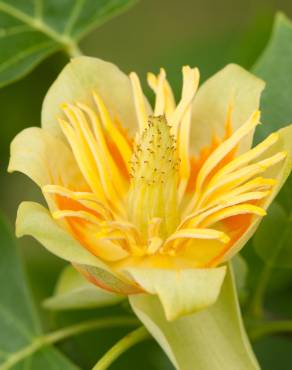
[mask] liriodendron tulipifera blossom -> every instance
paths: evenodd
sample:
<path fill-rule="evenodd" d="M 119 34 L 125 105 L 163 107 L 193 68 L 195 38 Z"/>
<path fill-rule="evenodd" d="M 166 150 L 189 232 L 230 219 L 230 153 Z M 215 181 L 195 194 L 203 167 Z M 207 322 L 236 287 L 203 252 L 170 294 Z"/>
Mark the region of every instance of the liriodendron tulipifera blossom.
<path fill-rule="evenodd" d="M 169 320 L 203 309 L 216 301 L 225 275 L 225 263 L 238 252 L 252 235 L 288 174 L 291 164 L 291 126 L 270 135 L 251 149 L 253 134 L 260 121 L 259 102 L 264 83 L 238 66 L 229 65 L 205 82 L 199 90 L 199 72 L 197 68 L 182 67 L 183 83 L 181 97 L 177 103 L 163 68 L 158 75 L 148 74 L 148 82 L 155 95 L 155 104 L 153 110 L 143 94 L 138 76 L 134 72 L 127 76 L 112 64 L 94 58 L 80 57 L 71 61 L 64 69 L 47 94 L 42 110 L 42 128 L 29 128 L 20 133 L 12 143 L 9 171 L 20 171 L 31 177 L 41 188 L 48 205 L 49 211 L 39 204 L 28 202 L 21 203 L 17 218 L 17 235 L 33 235 L 52 252 L 71 262 L 77 270 L 95 284 L 110 291 L 126 295 L 142 293 L 157 294 Z"/>

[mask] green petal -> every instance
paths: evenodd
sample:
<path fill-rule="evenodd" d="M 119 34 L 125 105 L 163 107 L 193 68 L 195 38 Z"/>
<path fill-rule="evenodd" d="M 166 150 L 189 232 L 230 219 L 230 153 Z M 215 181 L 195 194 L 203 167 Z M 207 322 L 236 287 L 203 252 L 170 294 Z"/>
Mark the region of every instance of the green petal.
<path fill-rule="evenodd" d="M 80 265 L 76 264 L 75 267 L 90 281 L 94 284 L 106 290 L 119 294 L 129 295 L 132 294 L 138 294 L 142 292 L 141 287 L 136 284 L 132 279 L 128 279 L 123 275 L 115 275 L 112 273 L 95 266 L 84 265 Z"/>
<path fill-rule="evenodd" d="M 178 270 L 155 269 L 129 268 L 126 270 L 137 283 L 147 292 L 158 296 L 163 307 L 167 320 L 173 320 L 181 316 L 189 314 L 203 309 L 211 305 L 217 300 L 224 278 L 226 270 L 225 265 L 218 268 L 206 269 L 188 269 L 177 271 Z"/>
<path fill-rule="evenodd" d="M 37 240 L 47 249 L 52 253 L 61 258 L 70 262 L 76 266 L 81 273 L 93 283 L 103 288 L 117 293 L 126 294 L 133 291 L 137 292 L 136 286 L 134 289 L 130 283 L 126 283 L 117 276 L 99 259 L 89 252 L 57 223 L 51 216 L 47 209 L 39 204 L 32 202 L 23 202 L 19 207 L 17 215 L 16 226 L 16 233 L 18 237 L 25 235 L 33 236 Z"/>
<path fill-rule="evenodd" d="M 291 125 L 277 131 L 279 135 L 279 139 L 276 144 L 271 147 L 262 157 L 257 159 L 260 160 L 282 151 L 286 151 L 287 155 L 285 160 L 276 165 L 272 167 L 264 173 L 264 176 L 268 178 L 273 178 L 277 180 L 276 185 L 271 193 L 262 205 L 264 209 L 267 209 L 274 199 L 287 179 L 291 171 L 292 167 L 292 125 Z M 261 222 L 262 218 L 256 217 L 252 223 L 245 233 L 238 240 L 228 252 L 224 257 L 224 261 L 225 261 L 233 257 L 247 242 L 253 235 Z"/>
<path fill-rule="evenodd" d="M 167 321 L 160 303 L 157 297 L 148 295 L 138 295 L 130 297 L 131 306 L 138 317 L 157 341 L 178 370 L 260 370 L 253 353 L 243 326 L 235 289 L 233 275 L 230 270 L 225 279 L 220 296 L 216 303 L 211 307 L 201 312 L 190 315 L 171 322 Z"/>
<path fill-rule="evenodd" d="M 53 310 L 57 310 L 80 309 L 101 307 L 114 305 L 120 302 L 124 297 L 124 296 L 111 293 L 101 289 L 91 284 L 78 272 L 73 267 L 69 265 L 62 272 L 57 283 L 53 296 L 44 301 L 44 307 Z"/>
<path fill-rule="evenodd" d="M 49 90 L 44 101 L 42 111 L 42 127 L 50 131 L 56 135 L 61 135 L 61 131 L 58 124 L 56 117 L 62 117 L 63 113 L 61 112 L 60 105 L 64 103 L 73 103 L 78 101 L 93 107 L 92 92 L 94 90 L 100 95 L 113 118 L 117 117 L 124 127 L 128 128 L 132 135 L 136 129 L 136 117 L 130 80 L 128 76 L 118 69 L 115 65 L 96 58 L 82 56 L 73 59 L 67 64 Z"/>
<path fill-rule="evenodd" d="M 224 127 L 228 108 L 231 103 L 233 108 L 232 117 L 232 125 L 234 130 L 240 127 L 259 106 L 260 96 L 264 86 L 264 82 L 239 66 L 234 64 L 230 64 L 217 73 L 205 82 L 200 88 L 194 100 L 192 114 L 192 125 L 190 139 L 191 150 L 196 154 L 205 146 L 209 146 L 212 140 L 214 133 L 220 137 L 224 136 Z M 244 152 L 250 148 L 252 141 L 252 134 L 241 142 L 239 151 Z"/>

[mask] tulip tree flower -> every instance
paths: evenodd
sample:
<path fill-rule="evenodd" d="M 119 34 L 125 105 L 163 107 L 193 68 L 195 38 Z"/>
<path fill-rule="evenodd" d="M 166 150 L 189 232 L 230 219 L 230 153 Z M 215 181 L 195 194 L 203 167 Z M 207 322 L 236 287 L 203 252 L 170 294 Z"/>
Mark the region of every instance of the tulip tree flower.
<path fill-rule="evenodd" d="M 197 68 L 183 67 L 182 72 L 183 85 L 180 99 L 177 103 L 163 68 L 158 75 L 148 74 L 148 82 L 155 95 L 155 105 L 151 107 L 144 95 L 137 74 L 124 75 L 115 65 L 94 58 L 77 57 L 66 66 L 50 89 L 44 101 L 42 113 L 42 128 L 27 128 L 12 141 L 9 171 L 22 171 L 41 187 L 49 209 L 32 202 L 23 202 L 18 209 L 17 235 L 32 235 L 54 254 L 68 261 L 91 282 L 108 291 L 135 297 L 144 293 L 157 296 L 168 321 L 205 309 L 217 300 L 226 274 L 226 264 L 244 245 L 255 231 L 270 204 L 288 175 L 291 165 L 291 126 L 270 135 L 262 142 L 251 148 L 254 131 L 260 122 L 259 102 L 264 83 L 237 65 L 229 65 L 208 80 L 199 88 L 199 72 Z"/>

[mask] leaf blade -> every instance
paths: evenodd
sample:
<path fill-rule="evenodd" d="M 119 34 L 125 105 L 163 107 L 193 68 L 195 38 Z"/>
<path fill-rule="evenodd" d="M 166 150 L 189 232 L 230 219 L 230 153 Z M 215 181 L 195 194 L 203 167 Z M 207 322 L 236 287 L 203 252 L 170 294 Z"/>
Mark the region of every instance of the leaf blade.
<path fill-rule="evenodd" d="M 77 42 L 95 27 L 99 26 L 114 16 L 127 9 L 134 4 L 137 0 L 101 0 L 97 2 L 93 0 L 75 0 L 75 5 L 72 6 L 72 2 L 67 2 L 53 0 L 45 2 L 37 1 L 16 2 L 13 0 L 0 1 L 0 87 L 7 85 L 19 79 L 28 73 L 45 58 L 57 51 L 64 49 L 72 56 L 77 50 Z M 37 44 L 37 39 L 41 39 L 43 47 L 33 54 L 30 49 L 38 49 Z M 70 15 L 64 18 L 64 14 Z"/>
<path fill-rule="evenodd" d="M 25 357 L 21 358 L 19 354 L 23 349 L 32 345 L 42 334 L 40 323 L 29 292 L 23 270 L 17 253 L 14 239 L 10 234 L 9 230 L 0 214 L 0 249 L 1 253 L 0 268 L 0 283 L 1 287 L 0 308 L 0 369 L 3 370 L 11 368 L 37 370 L 41 368 L 53 370 L 57 367 L 66 370 L 77 370 L 77 367 L 74 365 L 59 352 L 51 347 L 43 348 L 29 357 Z"/>
<path fill-rule="evenodd" d="M 285 209 L 275 202 L 270 208 L 268 217 L 264 219 L 257 232 L 253 241 L 254 248 L 261 259 L 270 266 L 282 268 L 292 268 L 292 255 L 291 244 L 292 234 L 291 221 L 285 212 Z"/>

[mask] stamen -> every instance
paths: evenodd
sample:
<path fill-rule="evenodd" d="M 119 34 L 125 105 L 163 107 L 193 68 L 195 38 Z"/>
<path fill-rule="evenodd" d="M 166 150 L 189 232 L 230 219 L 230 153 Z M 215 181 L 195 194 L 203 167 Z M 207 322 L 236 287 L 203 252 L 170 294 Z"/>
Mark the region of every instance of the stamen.
<path fill-rule="evenodd" d="M 198 204 L 198 207 L 202 207 L 203 204 L 206 203 L 208 197 L 216 191 L 217 191 L 223 187 L 222 191 L 226 192 L 228 190 L 236 187 L 255 176 L 260 174 L 266 171 L 270 167 L 278 163 L 284 159 L 288 155 L 284 152 L 280 152 L 270 157 L 256 163 L 249 165 L 230 174 L 226 176 L 209 188 L 205 191 Z"/>
<path fill-rule="evenodd" d="M 111 240 L 107 238 L 98 238 L 96 233 L 92 233 L 90 240 L 87 245 L 91 252 L 104 260 L 114 262 L 119 261 L 129 256 L 129 252 L 126 248 L 125 244 L 123 240 Z"/>
<path fill-rule="evenodd" d="M 272 188 L 276 183 L 276 180 L 268 178 L 258 177 L 256 177 L 256 178 L 249 181 L 242 185 L 228 191 L 227 191 L 213 199 L 209 199 L 208 203 L 211 207 L 212 206 L 220 202 L 223 202 L 225 198 L 226 199 L 232 197 L 251 191 L 259 191 L 268 190 Z"/>
<path fill-rule="evenodd" d="M 160 227 L 161 227 L 162 220 L 163 219 L 155 217 L 157 218 L 154 218 L 149 221 L 148 230 L 148 237 L 150 238 L 159 236 Z"/>
<path fill-rule="evenodd" d="M 183 85 L 181 101 L 180 101 L 171 117 L 170 116 L 170 121 L 173 127 L 173 135 L 177 136 L 179 124 L 186 110 L 190 105 L 194 97 L 198 87 L 199 81 L 199 72 L 197 68 L 191 69 L 188 65 L 183 68 Z"/>
<path fill-rule="evenodd" d="M 191 110 L 192 109 L 188 108 L 183 117 L 180 128 L 178 140 L 179 144 L 178 148 L 180 161 L 180 181 L 179 185 L 178 194 L 179 202 L 181 202 L 186 189 L 190 174 L 190 169 L 189 146 L 190 127 L 191 119 Z"/>
<path fill-rule="evenodd" d="M 119 169 L 113 159 L 105 140 L 104 133 L 102 128 L 101 123 L 97 115 L 91 108 L 86 105 L 81 103 L 77 103 L 77 106 L 85 112 L 88 116 L 90 122 L 93 129 L 97 144 L 102 154 L 106 161 L 110 167 L 110 173 L 114 173 L 113 174 L 117 180 L 118 177 L 118 183 L 123 182 L 123 178 L 120 174 Z M 130 170 L 129 163 L 126 162 L 124 163 L 128 171 Z M 116 180 L 113 181 L 116 183 Z M 125 186 L 125 184 L 122 185 Z"/>
<path fill-rule="evenodd" d="M 158 252 L 162 246 L 163 244 L 163 240 L 161 238 L 157 237 L 153 237 L 149 239 L 147 249 L 147 253 L 148 255 L 152 255 Z"/>
<path fill-rule="evenodd" d="M 125 162 L 123 163 L 128 163 L 131 157 L 132 153 L 132 149 L 127 141 L 112 121 L 109 113 L 102 99 L 93 91 L 93 97 L 96 104 L 103 124 L 109 135 L 117 147 L 121 156 Z"/>
<path fill-rule="evenodd" d="M 253 192 L 246 192 L 246 193 L 235 196 L 229 195 L 230 196 L 226 195 L 226 196 L 221 198 L 220 200 L 220 204 L 239 203 L 246 203 L 254 200 L 258 200 L 262 199 L 266 197 L 270 194 L 270 191 L 255 191 Z"/>
<path fill-rule="evenodd" d="M 158 79 L 157 89 L 156 94 L 156 98 L 154 114 L 155 116 L 159 116 L 164 114 L 165 110 L 165 100 L 164 87 L 165 79 L 166 75 L 164 69 L 161 68 L 160 71 Z"/>
<path fill-rule="evenodd" d="M 266 151 L 273 145 L 277 142 L 279 138 L 279 134 L 277 133 L 273 133 L 262 142 L 250 150 L 236 158 L 230 162 L 215 174 L 215 176 L 211 179 L 210 184 L 210 185 L 217 181 L 220 178 L 232 172 L 245 165 L 259 156 Z"/>
<path fill-rule="evenodd" d="M 140 130 L 138 131 L 142 132 L 144 129 L 147 123 L 148 115 L 146 110 L 145 101 L 144 97 L 139 78 L 136 73 L 132 72 L 131 72 L 129 76 L 131 81 L 133 91 L 135 107 L 139 125 Z"/>
<path fill-rule="evenodd" d="M 42 189 L 43 193 L 56 194 L 78 202 L 88 208 L 98 213 L 105 219 L 111 219 L 113 216 L 112 211 L 97 199 L 94 193 L 86 192 L 75 192 L 61 186 L 55 185 L 45 185 Z"/>
<path fill-rule="evenodd" d="M 255 200 L 259 200 L 265 198 L 270 192 L 250 192 L 231 198 L 227 199 L 223 202 L 214 207 L 210 206 L 200 210 L 200 212 L 195 213 L 185 218 L 180 227 L 185 226 L 186 223 L 190 227 L 205 227 L 203 221 L 207 218 L 214 214 L 216 214 L 220 211 L 242 203 L 246 203 Z M 242 206 L 249 206 L 249 204 L 242 204 Z"/>
<path fill-rule="evenodd" d="M 104 226 L 114 230 L 115 229 L 122 231 L 125 234 L 130 245 L 134 245 L 141 244 L 141 237 L 139 232 L 135 225 L 125 221 L 107 221 L 104 225 Z"/>
<path fill-rule="evenodd" d="M 245 204 L 241 205 L 237 205 L 232 207 L 226 208 L 222 210 L 217 212 L 206 218 L 204 222 L 202 222 L 201 227 L 208 227 L 220 221 L 229 217 L 234 216 L 245 214 L 252 214 L 256 215 L 261 216 L 261 217 L 266 215 L 266 211 L 262 208 L 254 205 L 248 204 Z"/>
<path fill-rule="evenodd" d="M 101 124 L 100 120 L 97 114 L 88 106 L 82 103 L 78 102 L 77 101 L 77 106 L 85 112 L 88 116 L 96 139 L 100 147 L 105 151 L 107 150 L 104 137 L 104 133 Z"/>
<path fill-rule="evenodd" d="M 75 158 L 81 171 L 83 176 L 92 190 L 96 195 L 101 202 L 107 203 L 105 196 L 99 177 L 97 176 L 97 172 L 96 165 L 90 153 L 86 147 L 82 139 L 69 123 L 59 118 L 59 123 L 61 128 L 71 147 Z"/>
<path fill-rule="evenodd" d="M 245 124 L 244 124 L 229 138 L 222 143 L 208 158 L 202 167 L 198 175 L 197 182 L 197 191 L 200 190 L 204 182 L 208 175 L 217 164 L 237 145 L 241 139 L 252 131 L 255 127 L 255 126 L 259 124 L 260 112 L 256 110 L 248 120 Z"/>
<path fill-rule="evenodd" d="M 199 81 L 199 73 L 198 69 L 191 69 L 187 66 L 183 68 L 183 85 L 182 98 L 181 103 L 183 100 L 188 101 L 189 98 L 189 104 L 185 107 L 185 111 L 181 114 L 180 125 L 178 121 L 180 114 L 180 108 L 182 111 L 183 104 L 177 107 L 177 116 L 174 115 L 174 121 L 172 122 L 174 126 L 174 132 L 178 130 L 178 149 L 179 157 L 181 161 L 180 166 L 180 182 L 178 192 L 179 203 L 182 200 L 188 181 L 190 174 L 189 144 L 190 131 L 191 125 L 191 119 L 192 107 L 190 103 L 194 97 L 198 87 Z M 175 127 L 179 125 L 179 127 Z"/>
<path fill-rule="evenodd" d="M 257 111 L 251 115 L 251 116 L 234 134 L 227 139 L 214 150 L 205 162 L 199 172 L 196 183 L 195 191 L 193 196 L 189 203 L 185 212 L 186 214 L 199 207 L 198 202 L 201 197 L 202 188 L 206 179 L 211 172 L 216 166 L 230 151 L 234 149 L 241 139 L 245 136 L 250 133 L 259 122 L 260 113 L 261 112 Z M 202 201 L 199 202 L 202 203 Z"/>
<path fill-rule="evenodd" d="M 58 219 L 66 218 L 68 217 L 79 218 L 83 220 L 93 224 L 98 225 L 100 224 L 100 220 L 97 217 L 90 213 L 89 212 L 80 210 L 81 211 L 63 210 L 59 210 L 52 213 L 53 218 Z"/>
<path fill-rule="evenodd" d="M 63 110 L 76 132 L 76 135 L 82 144 L 78 149 L 83 151 L 84 156 L 88 161 L 90 158 L 93 163 L 92 166 L 95 171 L 95 175 L 98 175 L 99 180 L 103 190 L 104 196 L 113 204 L 113 208 L 118 212 L 123 213 L 124 209 L 121 203 L 121 198 L 119 194 L 121 194 L 126 191 L 122 188 L 123 182 L 115 183 L 120 180 L 119 177 L 111 178 L 109 177 L 114 175 L 119 176 L 117 173 L 112 174 L 109 170 L 108 165 L 100 150 L 98 148 L 97 143 L 86 119 L 82 111 L 78 108 L 72 105 L 64 105 Z M 115 188 L 114 184 L 121 187 L 118 192 Z"/>
<path fill-rule="evenodd" d="M 228 243 L 230 239 L 224 232 L 218 231 L 213 229 L 201 228 L 184 228 L 186 229 L 179 230 L 172 234 L 165 242 L 163 247 L 165 250 L 168 246 L 168 244 L 178 239 L 203 239 L 218 240 L 223 243 Z"/>
<path fill-rule="evenodd" d="M 159 235 L 160 235 L 160 231 L 162 220 L 161 218 L 153 218 L 153 219 L 149 221 L 148 230 L 148 237 L 147 254 L 151 255 L 157 253 L 162 245 L 163 244 L 163 240 L 162 239 Z"/>
<path fill-rule="evenodd" d="M 92 155 L 95 161 L 98 171 L 100 179 L 106 195 L 108 199 L 112 199 L 113 203 L 120 202 L 118 195 L 113 185 L 114 184 L 113 179 L 115 181 L 119 181 L 119 178 L 110 179 L 109 175 L 112 175 L 107 167 L 106 158 L 103 157 L 101 152 L 98 148 L 95 141 L 92 133 L 89 128 L 88 124 L 82 112 L 77 108 L 71 105 L 69 107 L 76 118 L 75 123 L 80 129 L 80 133 L 83 137 L 88 146 L 88 148 Z M 116 184 L 122 186 L 122 182 L 118 182 L 120 183 Z"/>
<path fill-rule="evenodd" d="M 170 117 L 170 116 L 174 111 L 176 106 L 174 97 L 173 92 L 166 78 L 164 80 L 164 84 L 163 88 L 165 105 L 163 114 L 164 113 L 167 119 L 168 121 Z M 158 80 L 154 74 L 148 72 L 147 76 L 147 80 L 149 85 L 154 92 L 156 95 L 158 90 L 157 91 Z"/>

